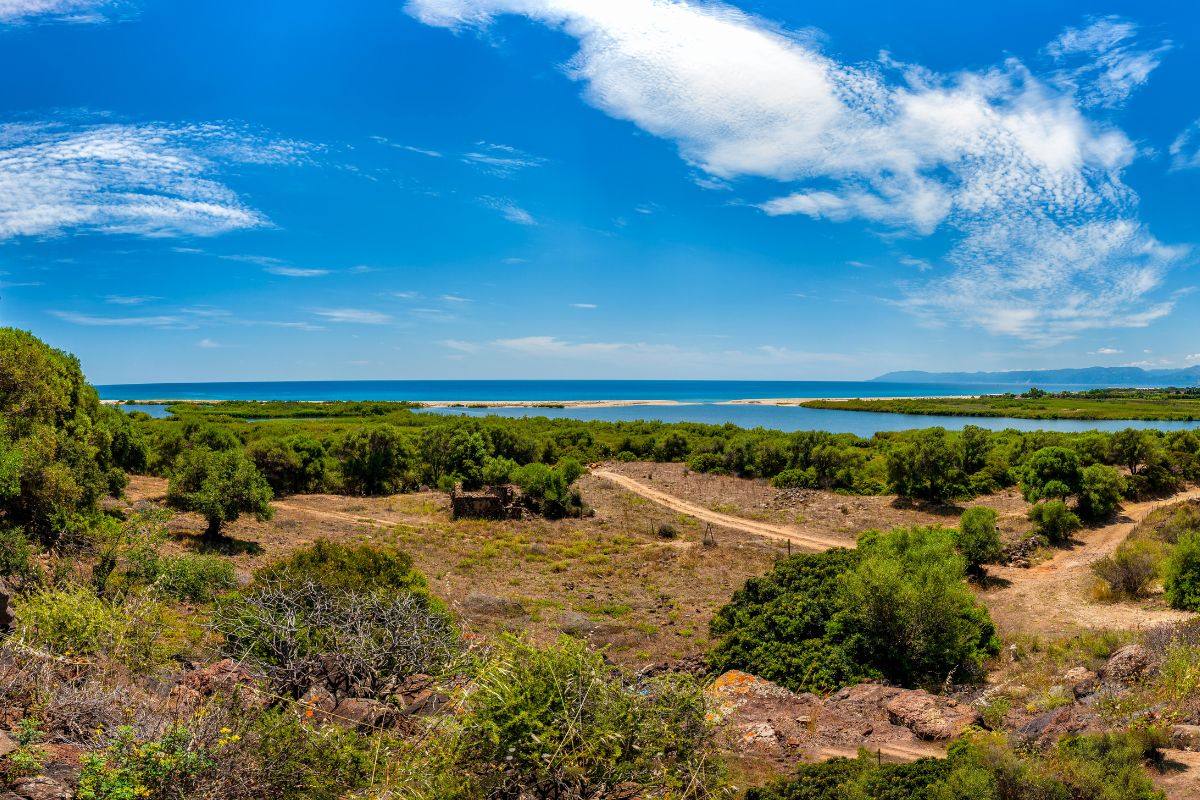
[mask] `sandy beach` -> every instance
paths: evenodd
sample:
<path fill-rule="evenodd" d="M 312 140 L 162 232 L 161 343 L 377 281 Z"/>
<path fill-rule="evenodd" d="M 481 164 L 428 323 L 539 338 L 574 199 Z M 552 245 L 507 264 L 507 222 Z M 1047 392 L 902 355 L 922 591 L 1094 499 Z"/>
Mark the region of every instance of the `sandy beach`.
<path fill-rule="evenodd" d="M 839 397 L 774 398 L 756 398 L 719 401 L 719 405 L 772 405 L 776 406 L 799 405 L 803 403 L 815 401 L 827 402 L 870 401 L 876 400 L 885 401 L 942 399 L 975 399 L 981 395 L 952 395 L 930 396 L 917 396 L 855 397 L 857 398 Z"/>

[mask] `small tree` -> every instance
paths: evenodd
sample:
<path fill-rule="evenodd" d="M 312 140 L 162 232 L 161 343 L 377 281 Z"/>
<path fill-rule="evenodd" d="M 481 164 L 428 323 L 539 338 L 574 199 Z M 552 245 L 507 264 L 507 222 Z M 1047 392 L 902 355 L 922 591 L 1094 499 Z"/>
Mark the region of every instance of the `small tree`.
<path fill-rule="evenodd" d="M 1123 542 L 1114 553 L 1091 564 L 1091 571 L 1106 584 L 1108 592 L 1114 599 L 1126 598 L 1131 599 L 1139 599 L 1145 596 L 1150 585 L 1159 572 L 1159 565 L 1162 559 L 1162 546 L 1159 542 L 1147 540 Z"/>
<path fill-rule="evenodd" d="M 409 478 L 411 451 L 403 435 L 398 428 L 389 424 L 362 426 L 348 434 L 342 442 L 339 449 L 342 457 L 342 472 L 346 490 L 354 494 L 371 495 L 388 494 L 402 489 Z"/>
<path fill-rule="evenodd" d="M 984 564 L 997 563 L 1002 555 L 1002 545 L 996 525 L 997 512 L 990 508 L 980 506 L 969 509 L 962 515 L 956 537 L 956 543 L 960 554 L 966 559 L 968 571 L 977 574 L 982 574 Z"/>
<path fill-rule="evenodd" d="M 1079 455 L 1074 450 L 1062 447 L 1045 447 L 1033 453 L 1025 464 L 1021 480 L 1021 487 L 1026 499 L 1032 502 L 1048 497 L 1062 499 L 1079 491 L 1082 478 L 1082 472 Z"/>
<path fill-rule="evenodd" d="M 185 452 L 180 458 L 169 483 L 168 503 L 182 510 L 196 512 L 204 517 L 208 524 L 204 538 L 213 539 L 220 537 L 222 524 L 236 520 L 243 513 L 251 513 L 262 522 L 269 519 L 274 515 L 270 503 L 273 496 L 270 486 L 254 466 L 240 450 L 214 451 L 203 448 L 197 448 Z"/>
<path fill-rule="evenodd" d="M 1037 532 L 1043 536 L 1052 543 L 1059 544 L 1067 541 L 1072 533 L 1082 527 L 1082 523 L 1077 515 L 1071 512 L 1064 502 L 1060 500 L 1051 500 L 1032 506 L 1028 513 L 1028 519 L 1037 526 Z"/>
<path fill-rule="evenodd" d="M 1172 607 L 1192 611 L 1200 611 L 1200 532 L 1191 532 L 1182 536 L 1167 559 L 1164 569 L 1164 590 L 1166 599 Z"/>
<path fill-rule="evenodd" d="M 1094 464 L 1083 469 L 1082 474 L 1081 486 L 1078 496 L 1078 508 L 1080 515 L 1088 519 L 1095 520 L 1106 518 L 1115 512 L 1120 505 L 1126 486 L 1124 479 L 1116 470 L 1109 466 Z"/>

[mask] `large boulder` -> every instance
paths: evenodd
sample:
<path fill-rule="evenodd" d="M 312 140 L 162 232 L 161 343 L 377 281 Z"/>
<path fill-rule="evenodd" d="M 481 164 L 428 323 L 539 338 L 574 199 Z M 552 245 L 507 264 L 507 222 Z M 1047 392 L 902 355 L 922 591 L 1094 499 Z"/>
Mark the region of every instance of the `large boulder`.
<path fill-rule="evenodd" d="M 0 758 L 4 757 L 18 748 L 17 744 L 7 732 L 0 731 Z"/>
<path fill-rule="evenodd" d="M 904 690 L 887 703 L 888 716 L 892 723 L 908 728 L 919 738 L 927 740 L 941 740 L 957 737 L 967 726 L 977 723 L 981 717 L 974 708 L 956 701 L 935 696 L 923 690 Z"/>
<path fill-rule="evenodd" d="M 56 779 L 43 775 L 16 779 L 12 785 L 13 793 L 26 800 L 71 800 L 74 795 L 73 791 L 64 783 Z"/>
<path fill-rule="evenodd" d="M 1191 751 L 1195 751 L 1200 750 L 1200 726 L 1184 724 L 1176 724 L 1171 731 L 1171 746 L 1176 749 Z"/>
<path fill-rule="evenodd" d="M 1069 734 L 1079 734 L 1101 732 L 1104 728 L 1103 722 L 1097 714 L 1077 705 L 1064 707 L 1045 712 L 1034 717 L 1022 725 L 1017 732 L 1031 744 L 1044 748 L 1052 746 L 1062 737 Z"/>
<path fill-rule="evenodd" d="M 179 679 L 179 685 L 196 692 L 202 696 L 208 696 L 216 693 L 229 694 L 240 688 L 254 685 L 254 679 L 247 669 L 231 659 L 227 658 L 207 666 L 186 673 Z"/>
<path fill-rule="evenodd" d="M 1130 644 L 1119 649 L 1111 655 L 1101 671 L 1101 676 L 1106 680 L 1126 683 L 1138 680 L 1150 673 L 1153 667 L 1153 660 L 1149 652 L 1142 646 L 1138 644 Z"/>
<path fill-rule="evenodd" d="M 1077 699 L 1093 694 L 1099 686 L 1099 678 L 1097 674 L 1081 666 L 1077 666 L 1064 672 L 1061 679 L 1061 685 L 1071 692 L 1072 696 Z"/>
<path fill-rule="evenodd" d="M 393 707 L 376 700 L 364 698 L 347 698 L 338 703 L 331 715 L 333 721 L 346 727 L 354 727 L 362 730 L 383 727 L 396 719 L 396 711 Z"/>

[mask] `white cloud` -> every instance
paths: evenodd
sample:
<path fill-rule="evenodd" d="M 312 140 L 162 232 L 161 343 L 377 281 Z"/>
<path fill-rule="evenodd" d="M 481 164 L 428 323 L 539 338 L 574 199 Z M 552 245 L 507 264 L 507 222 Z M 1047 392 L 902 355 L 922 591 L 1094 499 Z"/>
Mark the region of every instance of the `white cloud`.
<path fill-rule="evenodd" d="M 1172 160 L 1172 170 L 1200 168 L 1200 120 L 1196 120 L 1174 140 L 1169 149 Z"/>
<path fill-rule="evenodd" d="M 469 298 L 450 294 L 444 294 L 439 297 L 443 301 L 453 303 L 468 303 L 473 301 Z"/>
<path fill-rule="evenodd" d="M 481 197 L 480 201 L 487 207 L 499 212 L 505 219 L 516 224 L 532 226 L 538 223 L 529 212 L 507 199 L 490 197 Z"/>
<path fill-rule="evenodd" d="M 305 278 L 325 276 L 330 274 L 330 270 L 324 269 L 318 269 L 300 268 L 288 266 L 268 266 L 264 271 L 276 275 L 288 277 Z"/>
<path fill-rule="evenodd" d="M 899 259 L 900 263 L 903 265 L 915 268 L 920 272 L 926 272 L 932 270 L 933 266 L 927 261 L 923 259 L 912 257 L 904 257 Z"/>
<path fill-rule="evenodd" d="M 108 295 L 104 298 L 106 303 L 120 305 L 139 305 L 162 299 L 154 296 Z"/>
<path fill-rule="evenodd" d="M 0 24 L 15 24 L 27 21 L 40 21 L 45 20 L 78 23 L 90 23 L 103 22 L 107 20 L 106 12 L 120 4 L 114 0 L 0 0 Z"/>
<path fill-rule="evenodd" d="M 1184 361 L 1188 363 L 1193 363 L 1200 362 L 1200 353 L 1193 354 L 1189 354 L 1184 356 Z"/>
<path fill-rule="evenodd" d="M 400 291 L 396 292 L 391 292 L 392 296 L 401 299 L 414 299 L 419 297 L 418 293 L 414 291 Z"/>
<path fill-rule="evenodd" d="M 216 178 L 218 162 L 277 164 L 301 160 L 306 146 L 290 141 L 269 141 L 238 128 L 220 125 L 111 124 L 71 127 L 56 123 L 34 124 L 0 124 L 0 240 L 20 236 L 39 236 L 88 231 L 137 234 L 146 236 L 209 235 L 266 225 L 267 221 Z"/>
<path fill-rule="evenodd" d="M 481 349 L 479 344 L 461 340 L 448 339 L 437 342 L 444 347 L 464 353 L 472 354 L 476 353 Z"/>
<path fill-rule="evenodd" d="M 1110 347 L 1101 347 L 1094 351 L 1089 351 L 1088 355 L 1114 355 L 1124 353 L 1121 349 Z"/>
<path fill-rule="evenodd" d="M 1138 26 L 1132 22 L 1115 16 L 1092 19 L 1084 28 L 1068 28 L 1047 47 L 1047 53 L 1061 63 L 1081 62 L 1065 68 L 1055 76 L 1059 84 L 1077 93 L 1084 104 L 1112 107 L 1124 102 L 1133 92 L 1147 81 L 1151 72 L 1160 64 L 1162 56 L 1173 47 L 1169 41 L 1150 48 L 1137 45 Z"/>
<path fill-rule="evenodd" d="M 462 157 L 463 162 L 480 168 L 496 176 L 507 178 L 511 177 L 521 170 L 533 167 L 540 167 L 546 163 L 546 159 L 534 156 L 511 146 L 499 144 L 492 144 L 483 141 L 475 143 L 479 150 L 464 153 Z"/>
<path fill-rule="evenodd" d="M 390 315 L 376 311 L 352 308 L 319 309 L 314 313 L 332 322 L 343 323 L 369 324 L 373 325 L 386 324 L 392 320 Z"/>
<path fill-rule="evenodd" d="M 197 342 L 196 346 L 203 349 L 215 349 L 223 346 L 211 338 L 204 338 Z"/>
<path fill-rule="evenodd" d="M 581 309 L 595 309 L 598 307 L 597 304 L 591 303 L 571 303 L 570 306 L 574 308 Z"/>
<path fill-rule="evenodd" d="M 1166 273 L 1186 252 L 1160 243 L 1137 221 L 1137 198 L 1120 177 L 1139 152 L 1128 136 L 1088 110 L 1118 103 L 1145 81 L 1169 45 L 1139 46 L 1133 24 L 1107 17 L 1067 31 L 1046 49 L 1057 68 L 1041 77 L 1013 57 L 995 68 L 944 75 L 882 57 L 877 64 L 849 65 L 826 55 L 807 39 L 728 6 L 672 0 L 409 0 L 408 11 L 427 24 L 453 28 L 485 27 L 499 14 L 520 14 L 565 32 L 579 42 L 579 51 L 566 66 L 567 75 L 583 84 L 585 100 L 609 114 L 676 143 L 683 158 L 698 170 L 697 184 L 722 189 L 741 176 L 772 179 L 788 187 L 779 196 L 756 203 L 768 215 L 799 214 L 831 220 L 861 219 L 909 234 L 926 235 L 945 228 L 958 242 L 944 260 L 951 272 L 911 286 L 899 306 L 932 321 L 952 321 L 1046 345 L 1087 329 L 1143 325 L 1171 311 L 1171 300 L 1155 299 Z"/>
<path fill-rule="evenodd" d="M 506 257 L 501 259 L 501 263 L 508 265 L 517 265 L 527 263 L 528 259 L 520 257 Z"/>
<path fill-rule="evenodd" d="M 140 316 L 136 317 L 102 317 L 63 311 L 52 310 L 49 313 L 63 321 L 82 326 L 103 327 L 192 327 L 179 317 L 168 315 Z"/>
<path fill-rule="evenodd" d="M 663 356 L 678 353 L 679 349 L 672 345 L 656 345 L 643 343 L 589 342 L 576 343 L 563 340 L 553 336 L 531 336 L 496 340 L 493 344 L 504 349 L 530 356 L 554 357 L 608 358 L 633 354 Z"/>

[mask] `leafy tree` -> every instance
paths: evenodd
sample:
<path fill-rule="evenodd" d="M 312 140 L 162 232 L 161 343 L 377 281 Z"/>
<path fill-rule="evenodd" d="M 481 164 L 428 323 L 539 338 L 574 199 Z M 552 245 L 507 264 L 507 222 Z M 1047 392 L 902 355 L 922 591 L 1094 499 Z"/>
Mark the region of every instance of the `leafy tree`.
<path fill-rule="evenodd" d="M 1056 446 L 1040 448 L 1026 462 L 1022 472 L 1021 487 L 1026 499 L 1032 502 L 1048 497 L 1060 499 L 1078 493 L 1082 479 L 1082 469 L 1078 453 L 1072 449 Z"/>
<path fill-rule="evenodd" d="M 687 437 L 678 432 L 672 432 L 662 439 L 656 448 L 655 457 L 660 461 L 671 462 L 684 460 L 688 454 L 690 447 Z"/>
<path fill-rule="evenodd" d="M 1066 504 L 1060 500 L 1050 500 L 1032 506 L 1028 513 L 1028 519 L 1036 525 L 1038 533 L 1054 544 L 1060 544 L 1069 540 L 1072 533 L 1082 527 L 1082 523 L 1077 515 L 1070 511 Z"/>
<path fill-rule="evenodd" d="M 247 454 L 278 496 L 280 495 L 321 491 L 328 483 L 329 457 L 325 447 L 320 441 L 304 433 L 299 433 L 280 439 L 261 440 L 251 443 L 247 448 Z"/>
<path fill-rule="evenodd" d="M 1002 544 L 996 524 L 997 520 L 997 512 L 990 508 L 978 506 L 968 509 L 962 515 L 956 537 L 956 542 L 959 552 L 966 561 L 968 571 L 981 573 L 983 565 L 998 562 L 1002 555 Z"/>
<path fill-rule="evenodd" d="M 1165 598 L 1172 607 L 1192 611 L 1200 611 L 1200 533 L 1195 531 L 1183 535 L 1168 556 L 1164 569 L 1164 590 Z"/>
<path fill-rule="evenodd" d="M 1152 432 L 1140 429 L 1127 428 L 1112 435 L 1111 444 L 1112 452 L 1117 461 L 1128 468 L 1131 475 L 1137 475 L 1140 468 L 1155 461 L 1159 453 L 1159 444 L 1157 438 Z"/>
<path fill-rule="evenodd" d="M 999 652 L 999 641 L 986 609 L 976 603 L 974 595 L 965 582 L 966 561 L 954 551 L 954 533 L 948 529 L 915 527 L 886 532 L 870 531 L 859 537 L 862 558 L 840 578 L 836 603 L 839 609 L 830 625 L 831 631 L 856 641 L 858 655 L 889 678 L 904 685 L 939 684 L 950 678 L 970 678 L 979 672 L 983 658 Z"/>
<path fill-rule="evenodd" d="M 953 441 L 942 428 L 933 428 L 916 432 L 911 440 L 890 452 L 887 459 L 888 479 L 899 495 L 939 501 L 961 495 L 965 492 L 965 477 L 960 468 L 962 458 Z"/>
<path fill-rule="evenodd" d="M 180 458 L 168 486 L 168 502 L 182 510 L 196 512 L 205 518 L 208 524 L 205 536 L 211 540 L 219 537 L 224 523 L 236 520 L 243 513 L 252 513 L 258 520 L 269 520 L 273 514 L 270 504 L 273 495 L 270 487 L 263 477 L 240 450 L 214 451 L 203 448 L 197 448 L 185 452 Z"/>
<path fill-rule="evenodd" d="M 370 495 L 388 494 L 401 490 L 409 480 L 412 469 L 412 453 L 401 430 L 390 424 L 364 425 L 348 433 L 338 447 L 342 458 L 342 473 L 344 486 L 351 494 Z"/>
<path fill-rule="evenodd" d="M 319 539 L 309 547 L 298 549 L 287 558 L 262 568 L 255 573 L 254 585 L 272 583 L 290 586 L 312 581 L 327 591 L 346 591 L 358 593 L 393 593 L 398 592 L 418 594 L 431 598 L 426 579 L 413 565 L 412 558 L 400 550 L 366 545 L 346 545 Z"/>
<path fill-rule="evenodd" d="M 1082 517 L 1092 520 L 1102 519 L 1110 516 L 1119 508 L 1126 486 L 1124 478 L 1112 467 L 1099 464 L 1094 464 L 1082 470 L 1081 484 L 1077 499 L 1078 511 Z"/>

